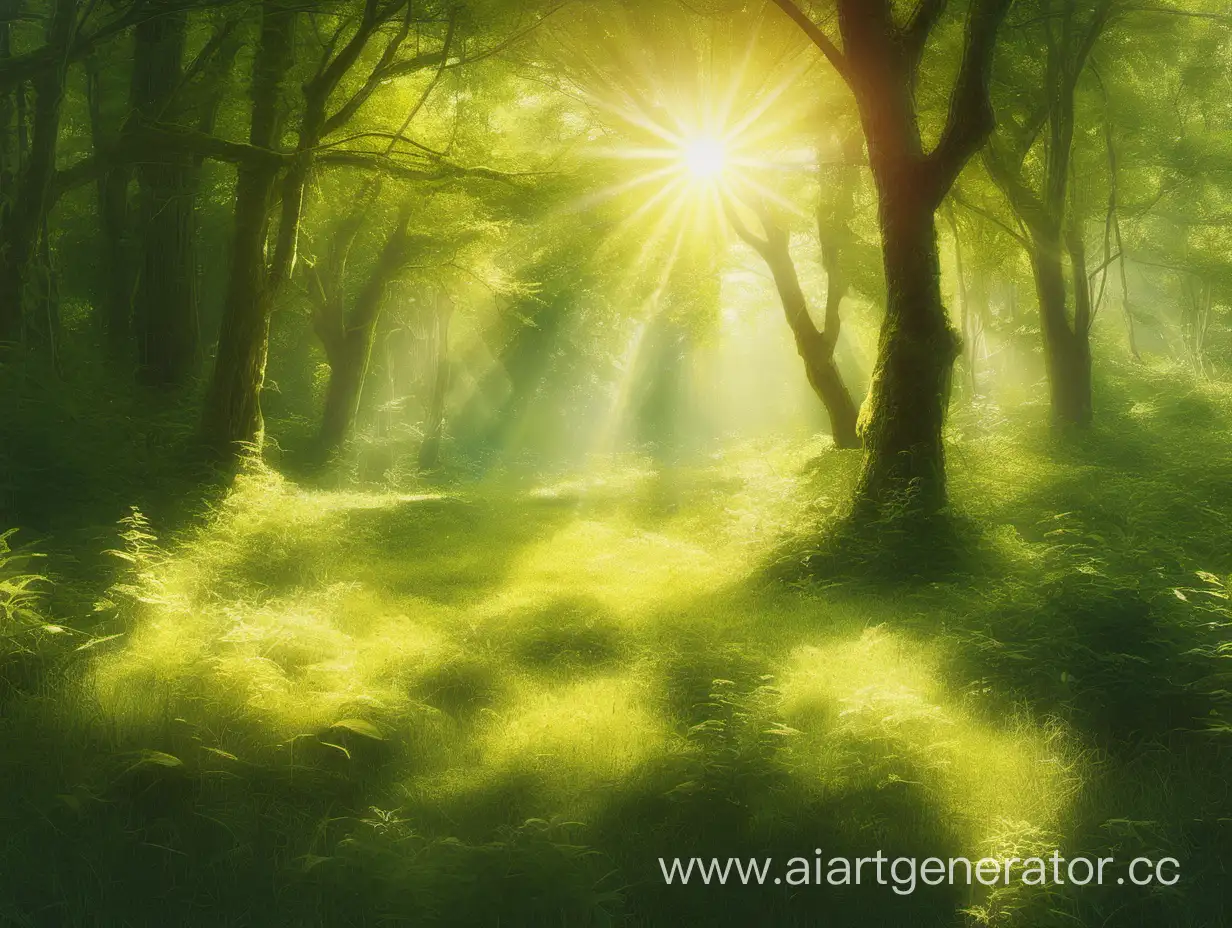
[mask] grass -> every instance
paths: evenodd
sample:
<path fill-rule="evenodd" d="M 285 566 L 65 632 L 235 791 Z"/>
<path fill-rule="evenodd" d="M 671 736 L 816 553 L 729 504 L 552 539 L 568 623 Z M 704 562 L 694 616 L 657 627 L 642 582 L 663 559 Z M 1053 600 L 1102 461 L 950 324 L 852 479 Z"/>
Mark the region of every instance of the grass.
<path fill-rule="evenodd" d="M 83 597 L 31 600 L 27 565 L 0 563 L 27 620 L 21 631 L 6 623 L 0 792 L 0 925 L 751 925 L 1222 926 L 1230 921 L 1224 862 L 1232 858 L 1228 787 L 1228 609 L 1231 393 L 1161 368 L 1110 372 L 1095 430 L 1082 436 L 1052 435 L 1037 407 L 956 411 L 950 449 L 960 546 L 926 572 L 902 549 L 892 563 L 815 559 L 852 476 L 852 460 L 818 444 L 735 449 L 704 464 L 662 472 L 640 459 L 607 460 L 567 481 L 503 478 L 443 485 L 310 487 L 253 465 L 224 499 L 166 536 L 138 512 L 113 531 L 117 575 L 92 611 L 53 612 Z M 1027 856 L 1031 854 L 1178 857 L 1184 878 L 1176 887 L 935 887 L 901 898 L 884 887 L 664 887 L 659 856 L 811 857 L 817 847 L 827 856 Z"/>

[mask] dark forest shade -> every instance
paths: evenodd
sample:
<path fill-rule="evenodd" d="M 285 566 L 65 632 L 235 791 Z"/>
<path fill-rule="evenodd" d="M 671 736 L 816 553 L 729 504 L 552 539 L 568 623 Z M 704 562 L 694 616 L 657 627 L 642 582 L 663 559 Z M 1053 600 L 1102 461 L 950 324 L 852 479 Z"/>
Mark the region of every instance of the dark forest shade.
<path fill-rule="evenodd" d="M 31 82 L 34 100 L 31 108 L 28 151 L 26 144 L 24 85 L 0 84 L 0 94 L 16 93 L 17 102 L 12 111 L 18 117 L 17 150 L 23 154 L 16 163 L 11 197 L 1 207 L 4 222 L 0 226 L 0 349 L 21 339 L 29 308 L 31 315 L 44 316 L 49 310 L 47 294 L 41 292 L 32 266 L 37 260 L 40 238 L 46 235 L 47 214 L 52 202 L 62 109 L 69 62 L 68 49 L 74 37 L 78 7 L 76 0 L 56 0 L 51 10 L 47 26 L 47 48 L 57 57 L 36 71 Z M 31 327 L 37 330 L 43 323 L 39 317 Z"/>
<path fill-rule="evenodd" d="M 199 340 L 196 286 L 195 229 L 196 174 L 192 152 L 176 151 L 162 155 L 152 154 L 138 163 L 137 171 L 141 263 L 137 273 L 134 313 L 139 378 L 149 385 L 168 386 L 183 384 L 194 371 Z M 140 22 L 134 29 L 133 102 L 135 119 L 153 123 L 175 123 L 175 114 L 170 112 L 182 77 L 187 22 L 187 12 L 175 11 Z"/>

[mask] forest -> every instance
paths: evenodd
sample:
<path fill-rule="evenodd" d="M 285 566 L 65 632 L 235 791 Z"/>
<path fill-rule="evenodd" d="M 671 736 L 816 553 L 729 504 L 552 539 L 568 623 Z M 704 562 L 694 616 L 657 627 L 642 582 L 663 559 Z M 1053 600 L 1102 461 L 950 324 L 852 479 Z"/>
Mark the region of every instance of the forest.
<path fill-rule="evenodd" d="M 1031 928 L 1226 928 L 1232 921 L 1232 18 L 1226 0 L 0 0 L 0 927 L 309 928 L 313 926 Z"/>

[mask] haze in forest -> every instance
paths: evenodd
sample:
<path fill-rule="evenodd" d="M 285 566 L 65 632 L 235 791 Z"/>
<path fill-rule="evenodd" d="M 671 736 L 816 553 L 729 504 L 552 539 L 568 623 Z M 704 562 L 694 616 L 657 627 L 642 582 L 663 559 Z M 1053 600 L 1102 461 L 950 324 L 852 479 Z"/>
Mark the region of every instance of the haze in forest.
<path fill-rule="evenodd" d="M 1214 0 L 0 0 L 0 795 L 0 925 L 691 925 L 1216 926 L 1232 923 L 1226 891 L 1232 472 L 1232 14 Z M 819 857 L 1068 858 L 1175 861 L 1180 881 L 944 883 L 901 894 L 883 886 L 668 885 L 662 860 Z"/>

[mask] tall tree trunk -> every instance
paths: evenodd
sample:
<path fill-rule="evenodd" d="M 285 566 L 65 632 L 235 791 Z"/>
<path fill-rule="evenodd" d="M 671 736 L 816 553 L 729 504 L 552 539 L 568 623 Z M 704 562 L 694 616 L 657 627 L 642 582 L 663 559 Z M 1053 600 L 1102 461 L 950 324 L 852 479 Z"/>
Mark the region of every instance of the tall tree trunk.
<path fill-rule="evenodd" d="M 1091 360 L 1087 330 L 1078 323 L 1089 325 L 1089 295 L 1083 313 L 1081 297 L 1076 297 L 1075 326 L 1071 327 L 1063 262 L 1062 248 L 1059 236 L 1040 235 L 1033 240 L 1031 257 L 1039 306 L 1044 348 L 1044 357 L 1050 391 L 1051 407 L 1054 421 L 1064 424 L 1084 425 L 1090 422 L 1092 413 L 1091 376 Z M 1085 276 L 1085 261 L 1082 268 L 1074 268 L 1075 284 L 1080 274 Z"/>
<path fill-rule="evenodd" d="M 1097 0 L 1085 25 L 1079 22 L 1084 5 L 1050 0 L 1045 9 L 1045 41 L 1047 54 L 1039 121 L 1008 129 L 1011 143 L 1008 156 L 989 145 L 984 164 L 1031 235 L 1023 243 L 1030 254 L 1035 278 L 1054 423 L 1084 426 L 1091 422 L 1093 402 L 1089 334 L 1092 312 L 1078 199 L 1071 182 L 1076 87 L 1092 51 L 1111 19 L 1116 0 Z M 1048 134 L 1042 174 L 1037 190 L 1030 185 L 1023 163 L 1045 121 Z M 1073 272 L 1074 325 L 1070 327 L 1062 245 L 1068 249 Z M 1115 186 L 1115 157 L 1108 137 L 1110 164 Z M 1115 209 L 1115 190 L 1109 204 Z"/>
<path fill-rule="evenodd" d="M 450 377 L 450 366 L 448 342 L 453 306 L 449 299 L 442 295 L 437 298 L 434 314 L 434 339 L 436 354 L 433 369 L 432 385 L 425 417 L 424 437 L 419 454 L 418 464 L 421 471 L 430 471 L 439 468 L 441 446 L 444 430 L 445 409 Z"/>
<path fill-rule="evenodd" d="M 923 512 L 935 512 L 946 504 L 945 456 L 942 434 L 954 362 L 959 352 L 959 339 L 949 323 L 940 293 L 940 264 L 933 205 L 910 193 L 911 187 L 880 182 L 882 242 L 888 301 L 880 335 L 878 360 L 873 376 L 863 435 L 867 449 L 857 495 L 857 511 L 881 511 L 900 505 Z"/>
<path fill-rule="evenodd" d="M 216 452 L 226 456 L 234 455 L 241 443 L 258 443 L 264 431 L 259 399 L 266 365 L 272 294 L 267 286 L 265 254 L 273 194 L 278 172 L 274 164 L 245 162 L 237 173 L 235 225 L 227 296 L 214 369 L 206 399 L 202 427 L 203 438 Z M 282 86 L 292 62 L 296 19 L 295 8 L 277 0 L 264 0 L 261 31 L 253 68 L 252 91 L 253 102 L 250 141 L 254 146 L 277 149 L 282 123 L 281 103 Z"/>
<path fill-rule="evenodd" d="M 348 437 L 356 419 L 370 357 L 373 338 L 373 329 L 345 330 L 335 345 L 327 351 L 330 370 L 318 442 L 321 453 L 326 454 L 339 448 Z"/>
<path fill-rule="evenodd" d="M 1122 294 L 1122 311 L 1126 325 L 1128 344 L 1132 358 L 1140 363 L 1143 359 L 1137 342 L 1136 325 L 1132 306 L 1127 273 L 1127 258 L 1121 232 L 1119 213 L 1114 218 L 1115 240 L 1119 255 L 1119 272 Z"/>
<path fill-rule="evenodd" d="M 97 196 L 103 267 L 102 310 L 99 321 L 105 335 L 110 355 L 117 360 L 127 357 L 130 350 L 133 281 L 128 248 L 128 191 L 131 169 L 126 165 L 118 165 L 101 173 L 97 181 Z M 105 151 L 112 145 L 118 132 L 110 130 L 106 124 L 103 109 L 104 96 L 100 66 L 96 55 L 90 55 L 85 60 L 92 142 L 95 153 Z"/>
<path fill-rule="evenodd" d="M 959 345 L 942 304 L 935 213 L 970 157 L 983 147 L 995 126 L 989 88 L 998 32 L 1013 0 L 973 0 L 967 7 L 962 60 L 950 92 L 949 111 L 936 145 L 928 152 L 923 146 L 916 107 L 921 62 L 929 39 L 948 4 L 926 0 L 901 24 L 888 0 L 836 0 L 842 49 L 792 0 L 773 0 L 809 37 L 849 85 L 857 101 L 877 194 L 888 301 L 880 335 L 880 349 L 862 424 L 865 454 L 853 511 L 858 522 L 903 509 L 922 516 L 938 512 L 947 502 L 942 432 L 952 371 Z"/>
<path fill-rule="evenodd" d="M 67 50 L 74 36 L 77 13 L 77 0 L 56 0 L 48 26 L 48 45 L 65 52 L 54 63 L 40 70 L 34 81 L 33 130 L 28 161 L 23 164 L 15 186 L 14 199 L 4 228 L 0 230 L 0 344 L 13 343 L 21 339 L 28 277 L 31 262 L 35 259 L 40 236 L 50 205 L 68 60 Z M 19 112 L 19 139 L 24 133 L 24 119 Z M 24 149 L 24 140 L 19 140 L 19 149 Z"/>
<path fill-rule="evenodd" d="M 199 335 L 196 300 L 194 158 L 188 152 L 167 152 L 139 163 L 138 168 L 141 259 L 134 311 L 139 380 L 151 386 L 175 386 L 183 383 L 194 373 Z M 137 24 L 134 41 L 133 103 L 138 118 L 152 122 L 170 121 L 168 111 L 182 76 L 188 14 L 182 10 L 165 13 Z"/>

